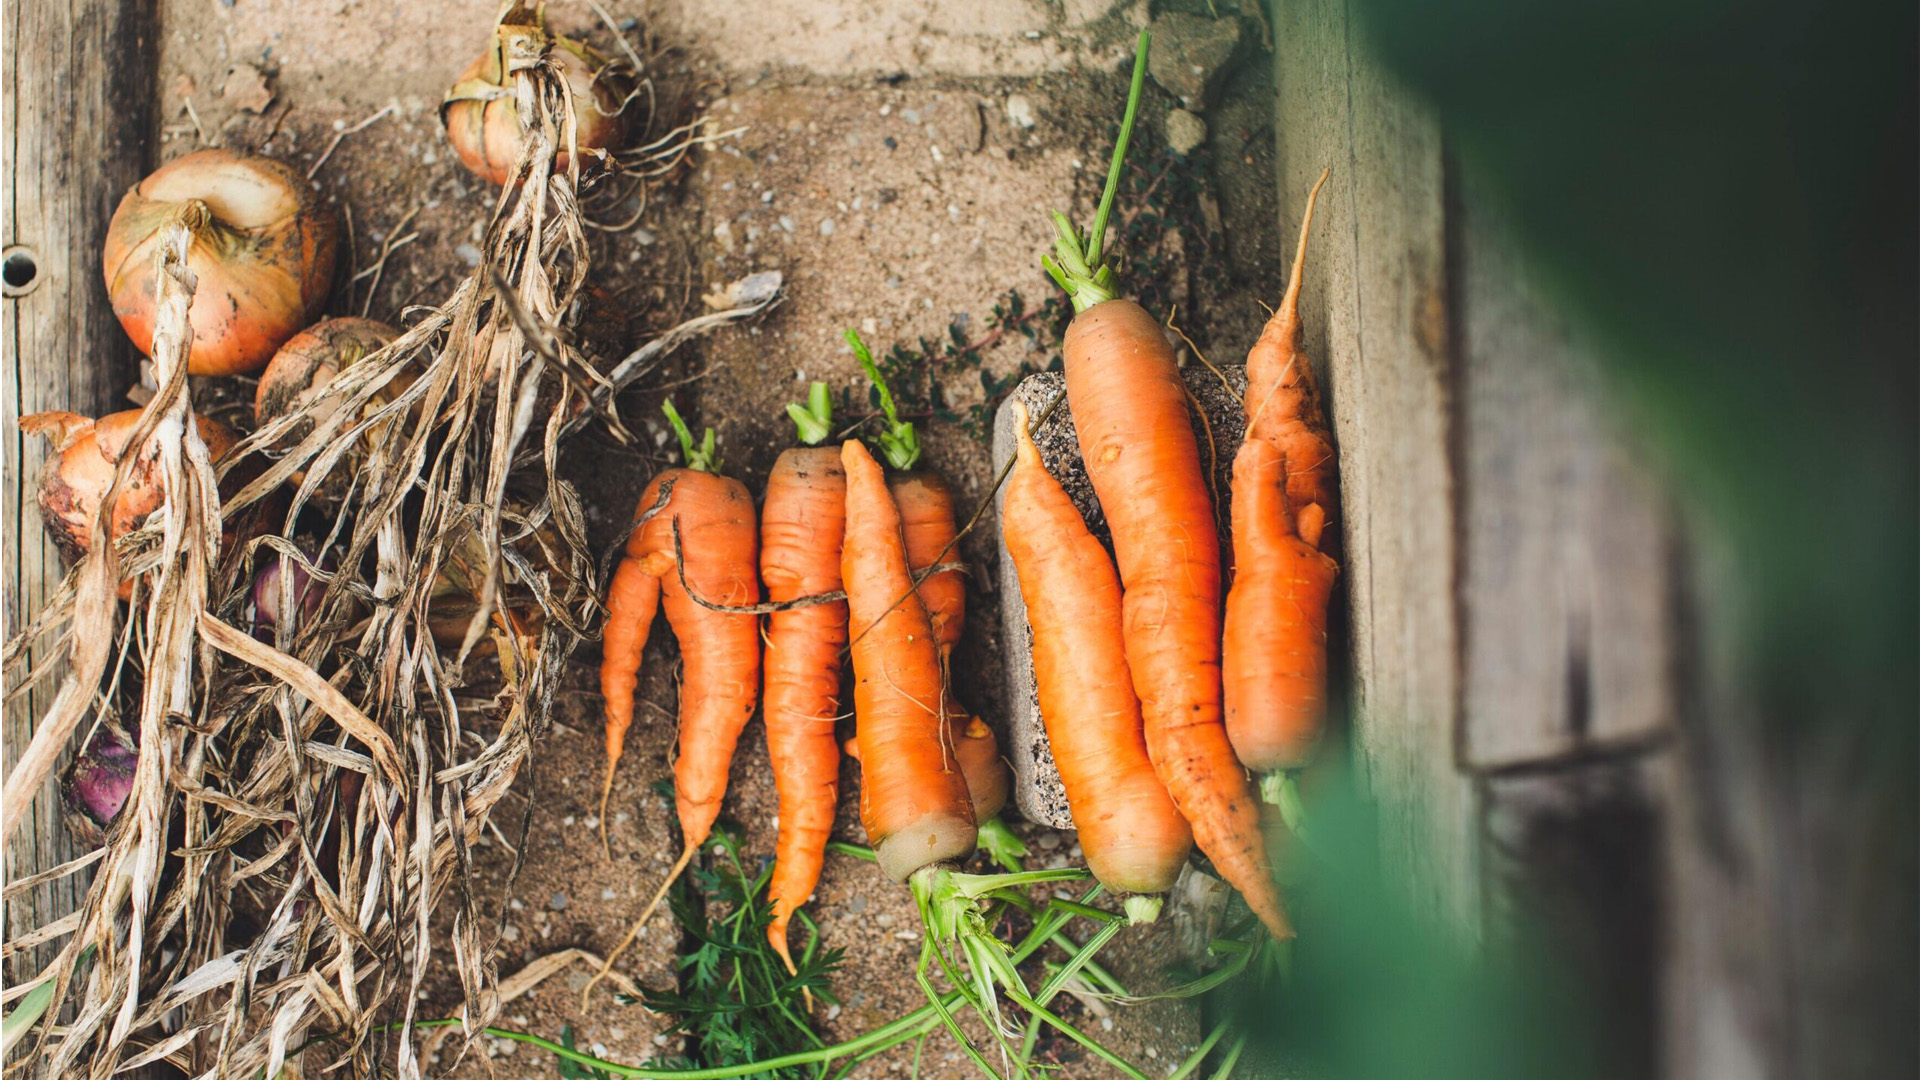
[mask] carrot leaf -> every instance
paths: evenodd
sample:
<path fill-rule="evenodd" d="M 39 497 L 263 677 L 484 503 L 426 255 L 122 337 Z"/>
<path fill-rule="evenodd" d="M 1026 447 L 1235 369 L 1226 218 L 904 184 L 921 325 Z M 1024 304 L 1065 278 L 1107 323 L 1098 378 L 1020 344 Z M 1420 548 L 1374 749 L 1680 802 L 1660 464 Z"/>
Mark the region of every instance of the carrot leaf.
<path fill-rule="evenodd" d="M 832 431 L 832 408 L 831 393 L 827 383 L 820 381 L 815 381 L 810 384 L 807 403 L 803 405 L 790 401 L 786 406 L 786 412 L 796 425 L 799 439 L 805 445 L 812 446 L 820 444 L 828 438 Z"/>
<path fill-rule="evenodd" d="M 886 421 L 885 428 L 879 438 L 881 449 L 888 462 L 894 469 L 904 471 L 914 468 L 922 453 L 914 423 L 900 420 L 896 402 L 869 349 L 855 330 L 847 329 L 845 337 L 879 396 L 879 403 Z"/>
<path fill-rule="evenodd" d="M 1043 267 L 1068 295 L 1079 312 L 1116 297 L 1116 277 L 1104 261 L 1105 237 L 1143 92 L 1151 35 L 1147 30 L 1140 31 L 1127 102 L 1103 193 L 1090 230 L 1083 237 L 1063 213 L 1052 213 L 1056 234 L 1054 255 L 1041 257 Z"/>
<path fill-rule="evenodd" d="M 662 401 L 662 408 L 679 441 L 685 468 L 713 473 L 719 472 L 721 464 L 716 455 L 715 433 L 711 427 L 706 428 L 701 442 L 696 447 L 690 430 L 669 398 Z"/>

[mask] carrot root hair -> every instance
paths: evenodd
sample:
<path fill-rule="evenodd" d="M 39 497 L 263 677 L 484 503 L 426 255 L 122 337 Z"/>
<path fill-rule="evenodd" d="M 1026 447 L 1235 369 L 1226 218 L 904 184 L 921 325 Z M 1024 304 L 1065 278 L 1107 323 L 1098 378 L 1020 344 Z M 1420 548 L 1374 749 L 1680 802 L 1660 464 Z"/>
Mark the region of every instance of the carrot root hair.
<path fill-rule="evenodd" d="M 698 850 L 699 845 L 687 845 L 639 917 L 635 919 L 618 945 L 607 956 L 581 992 L 580 1006 L 582 1010 L 586 1009 L 594 986 L 608 975 L 618 959 L 637 937 L 641 930 L 665 897 L 668 891 L 690 864 L 691 860 Z"/>

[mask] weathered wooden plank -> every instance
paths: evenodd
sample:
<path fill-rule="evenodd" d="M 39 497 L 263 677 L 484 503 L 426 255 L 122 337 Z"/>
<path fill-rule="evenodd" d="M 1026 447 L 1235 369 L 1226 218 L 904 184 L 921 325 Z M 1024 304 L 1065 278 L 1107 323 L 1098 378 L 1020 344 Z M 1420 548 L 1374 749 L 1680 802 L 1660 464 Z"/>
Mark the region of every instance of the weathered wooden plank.
<path fill-rule="evenodd" d="M 1469 183 L 1462 182 L 1451 220 L 1455 275 L 1451 282 L 1458 343 L 1456 380 L 1461 534 L 1460 608 L 1464 662 L 1462 756 L 1472 768 L 1512 767 L 1652 738 L 1672 724 L 1669 523 L 1649 475 L 1625 451 L 1625 433 L 1612 423 L 1591 357 L 1537 290 L 1537 280 L 1510 243 L 1494 213 Z"/>
<path fill-rule="evenodd" d="M 1445 226 L 1441 145 L 1438 125 L 1366 56 L 1345 3 L 1299 0 L 1278 5 L 1275 26 L 1283 235 L 1294 238 L 1307 189 L 1322 167 L 1333 170 L 1316 226 L 1302 308 L 1312 354 L 1325 365 L 1329 406 L 1341 455 L 1343 560 L 1352 613 L 1356 751 L 1370 793 L 1380 803 L 1384 851 L 1423 894 L 1419 905 L 1470 936 L 1476 925 L 1473 791 L 1454 768 L 1457 657 L 1452 597 L 1454 521 L 1450 470 Z"/>
<path fill-rule="evenodd" d="M 18 416 L 54 407 L 97 414 L 124 404 L 121 394 L 134 377 L 136 357 L 108 304 L 98 262 L 106 225 L 116 201 L 146 170 L 155 125 L 154 9 L 151 0 L 16 0 L 6 6 L 7 244 L 6 391 L 0 398 L 0 438 L 5 440 L 4 598 L 6 631 L 10 636 L 28 620 L 63 572 L 57 555 L 43 534 L 32 497 L 44 447 L 18 432 Z M 72 854 L 51 784 L 17 835 L 4 841 L 8 877 L 50 867 Z M 39 888 L 7 905 L 6 927 L 9 938 L 72 910 L 84 883 L 83 876 Z M 11 770 L 51 692 L 31 694 L 5 714 L 6 768 Z M 32 974 L 38 955 L 17 957 L 14 978 Z"/>

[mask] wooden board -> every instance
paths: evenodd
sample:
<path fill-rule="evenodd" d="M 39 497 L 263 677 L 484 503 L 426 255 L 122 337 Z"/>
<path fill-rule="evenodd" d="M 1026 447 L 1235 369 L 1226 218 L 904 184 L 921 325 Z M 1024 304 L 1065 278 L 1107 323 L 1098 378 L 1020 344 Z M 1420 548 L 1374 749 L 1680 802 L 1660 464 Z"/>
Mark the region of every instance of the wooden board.
<path fill-rule="evenodd" d="M 44 536 L 33 498 L 44 445 L 19 433 L 18 417 L 50 408 L 97 414 L 128 406 L 122 395 L 135 378 L 137 356 L 108 305 L 99 262 L 107 221 L 119 197 L 147 171 L 156 119 L 153 114 L 155 38 L 152 5 L 134 0 L 16 0 L 6 6 L 7 223 L 6 388 L 0 399 L 0 439 L 4 439 L 5 623 L 9 637 L 22 627 L 63 573 L 57 554 Z M 61 823 L 57 795 L 50 783 L 17 833 L 4 842 L 8 878 L 51 867 L 74 854 Z M 7 937 L 52 921 L 74 908 L 87 880 L 84 874 L 36 889 L 6 905 Z M 10 770 L 51 698 L 50 688 L 34 692 L 5 712 L 5 766 Z M 15 959 L 7 973 L 15 979 L 34 974 L 42 951 Z"/>
<path fill-rule="evenodd" d="M 1343 572 L 1351 608 L 1355 718 L 1352 738 L 1369 793 L 1382 804 L 1383 849 L 1420 893 L 1418 907 L 1440 912 L 1446 926 L 1471 935 L 1477 930 L 1472 790 L 1452 768 L 1458 702 L 1455 615 L 1451 600 L 1455 533 L 1450 456 L 1445 226 L 1440 135 L 1437 124 L 1367 60 L 1344 5 L 1330 3 L 1280 4 L 1275 25 L 1282 229 L 1289 250 L 1296 241 L 1306 193 L 1322 168 L 1333 169 L 1316 217 L 1302 302 L 1308 351 L 1322 367 L 1341 463 Z"/>

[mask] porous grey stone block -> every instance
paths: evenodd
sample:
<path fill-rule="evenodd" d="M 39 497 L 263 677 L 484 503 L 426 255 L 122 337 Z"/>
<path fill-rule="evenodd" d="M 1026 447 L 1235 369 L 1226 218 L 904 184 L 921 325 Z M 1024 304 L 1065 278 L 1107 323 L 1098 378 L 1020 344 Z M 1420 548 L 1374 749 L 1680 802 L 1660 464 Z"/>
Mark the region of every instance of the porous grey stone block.
<path fill-rule="evenodd" d="M 1016 803 L 1024 816 L 1038 823 L 1067 830 L 1073 826 L 1060 777 L 1053 760 L 1038 706 L 1032 665 L 1030 630 L 1015 568 L 1003 541 L 999 548 L 999 594 L 1001 599 L 1008 735 L 1007 754 L 1016 775 Z M 1244 367 L 1230 365 L 1217 374 L 1202 365 L 1192 364 L 1182 370 L 1196 408 L 1193 421 L 1204 467 L 1210 460 L 1214 499 L 1223 555 L 1228 551 L 1228 496 L 1232 458 L 1244 434 L 1244 413 L 1239 397 L 1245 386 Z M 1044 463 L 1082 513 L 1095 537 L 1112 550 L 1106 522 L 1082 464 L 1069 410 L 1063 399 L 1033 437 Z M 1037 418 L 1064 390 L 1064 376 L 1050 371 L 1026 378 L 1001 405 L 996 414 L 993 445 L 995 475 L 1014 455 L 1013 401 L 1018 400 Z M 1005 491 L 996 493 L 996 513 Z"/>

